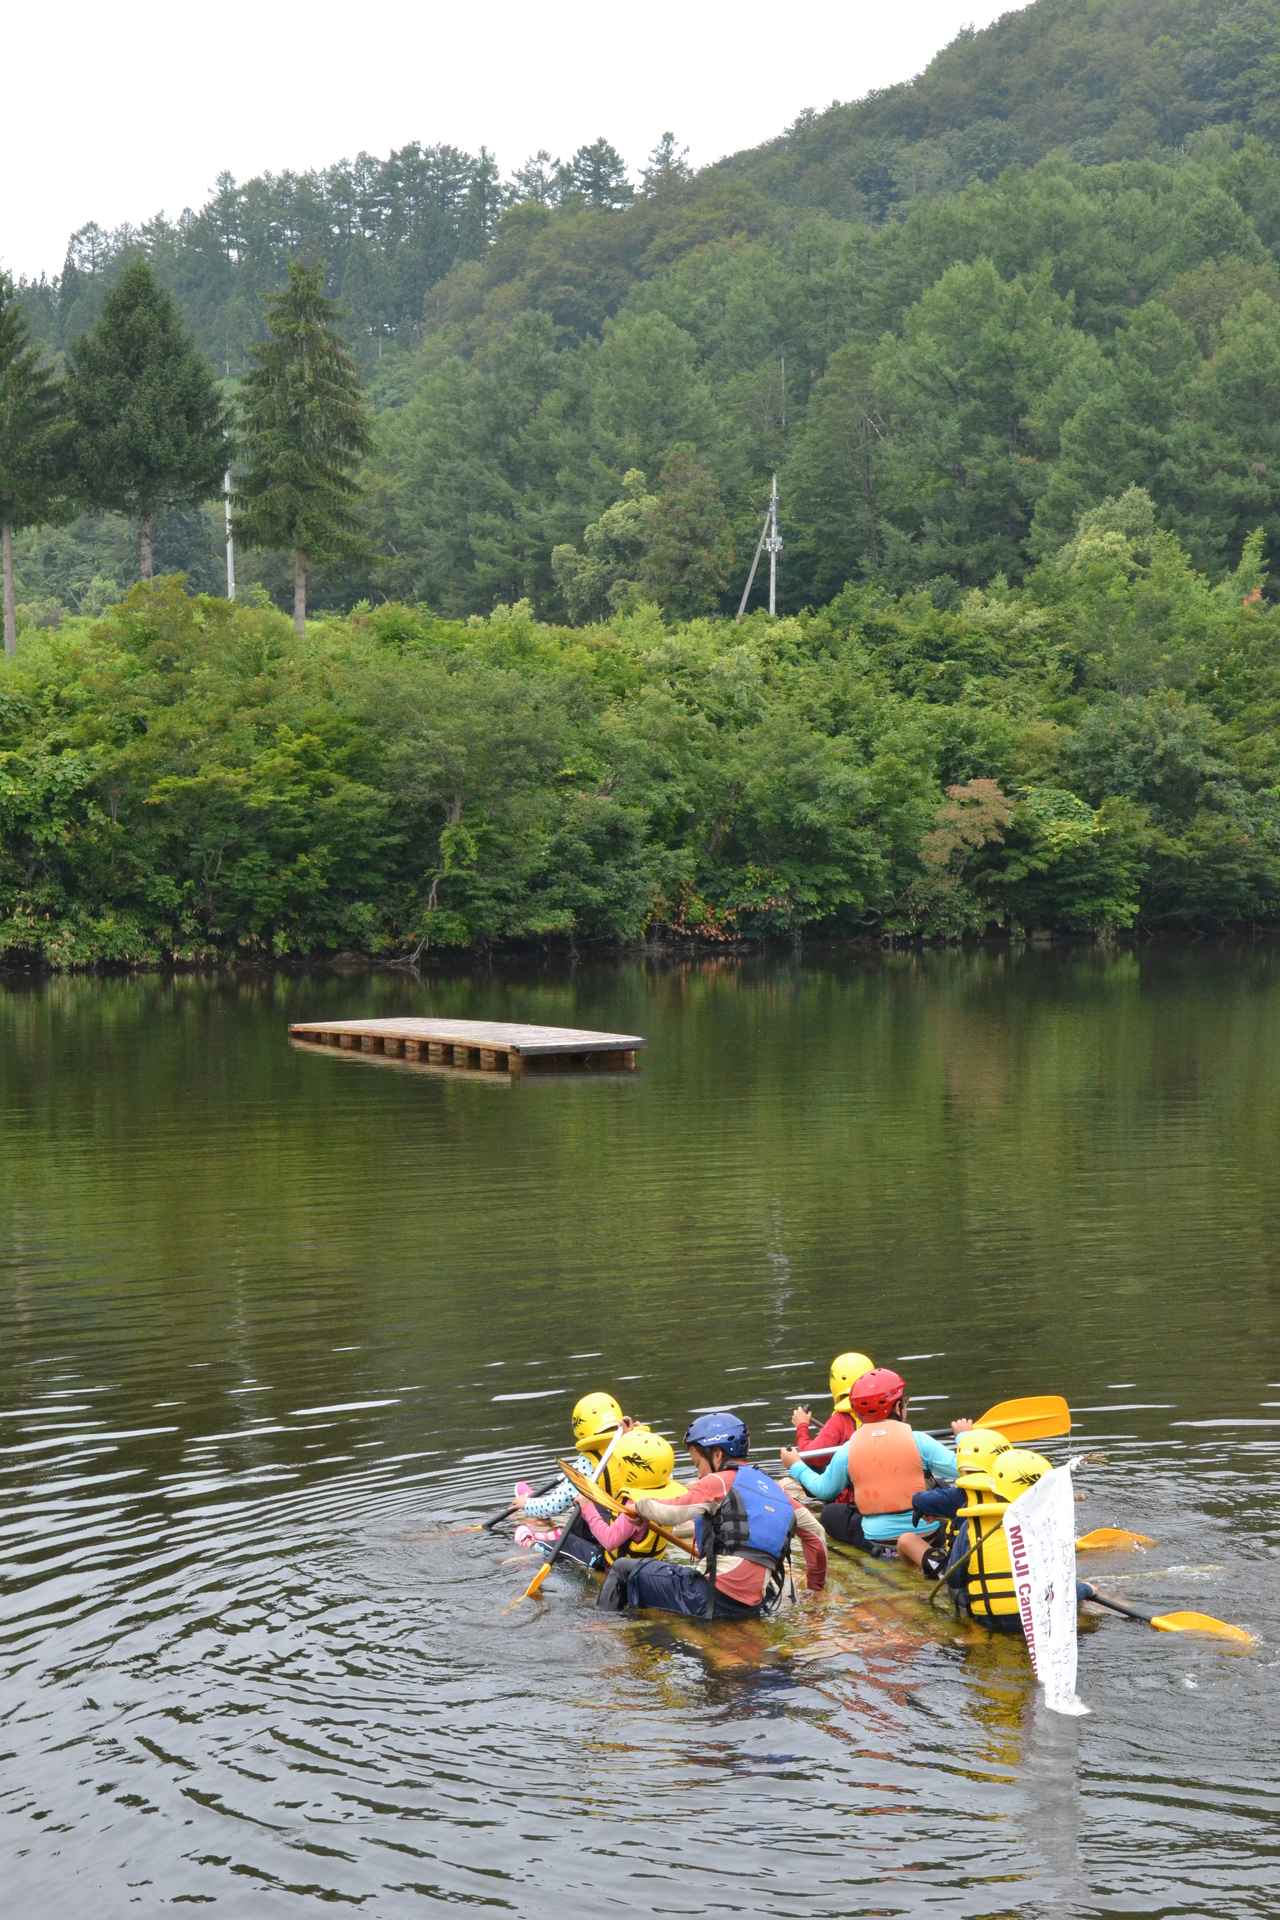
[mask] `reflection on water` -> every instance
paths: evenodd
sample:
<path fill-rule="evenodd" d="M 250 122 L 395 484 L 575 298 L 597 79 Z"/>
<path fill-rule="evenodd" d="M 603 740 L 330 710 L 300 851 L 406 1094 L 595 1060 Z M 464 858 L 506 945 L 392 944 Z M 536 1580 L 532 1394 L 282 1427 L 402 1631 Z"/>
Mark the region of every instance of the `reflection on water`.
<path fill-rule="evenodd" d="M 0 988 L 0 1754 L 14 1912 L 109 1915 L 193 1900 L 246 1917 L 334 1902 L 381 1914 L 424 1903 L 548 1915 L 607 1902 L 619 1913 L 979 1915 L 1274 1913 L 1280 1305 L 1277 1296 L 1280 956 L 1198 951 L 1151 955 L 956 955 L 518 969 L 452 979 L 68 980 Z M 539 1601 L 509 1608 L 530 1570 L 505 1539 L 457 1530 L 548 1469 L 576 1393 L 601 1383 L 672 1433 L 692 1408 L 733 1402 L 773 1447 L 798 1397 L 822 1405 L 830 1353 L 856 1344 L 904 1369 L 932 1421 L 1023 1391 L 1065 1390 L 1077 1410 L 1082 1526 L 1141 1526 L 1157 1548 L 1089 1563 L 1099 1585 L 1148 1607 L 1193 1606 L 1253 1626 L 1262 1644 L 1248 1657 L 1107 1618 L 1088 1623 L 1080 1652 L 1084 1722 L 1042 1712 L 1019 1644 L 966 1628 L 885 1570 L 834 1566 L 830 1590 L 768 1625 L 602 1619 L 580 1573 L 556 1570 Z M 290 1048 L 287 1021 L 401 1011 L 644 1031 L 639 1075 L 505 1084 Z"/>

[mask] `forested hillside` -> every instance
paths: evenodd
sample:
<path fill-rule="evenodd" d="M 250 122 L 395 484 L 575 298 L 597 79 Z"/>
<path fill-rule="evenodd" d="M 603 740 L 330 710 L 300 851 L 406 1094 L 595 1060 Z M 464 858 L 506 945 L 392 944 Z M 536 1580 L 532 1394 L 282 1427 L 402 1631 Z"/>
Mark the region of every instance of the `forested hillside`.
<path fill-rule="evenodd" d="M 1270 519 L 1268 406 L 1239 391 L 1242 364 L 1266 381 L 1280 362 L 1280 166 L 1274 146 L 1280 12 L 1260 0 L 1040 0 L 983 32 L 963 34 L 916 82 L 803 119 L 780 140 L 691 177 L 669 135 L 634 183 L 604 138 L 563 162 L 540 153 L 504 180 L 493 156 L 425 146 L 238 185 L 227 175 L 199 212 L 107 235 L 90 225 L 73 237 L 60 281 L 21 289 L 38 337 L 60 351 L 86 330 L 126 261 L 144 251 L 221 373 L 238 376 L 291 258 L 323 259 L 381 420 L 370 470 L 370 562 L 327 581 L 328 604 L 399 595 L 456 614 L 526 597 L 547 614 L 583 618 L 640 591 L 683 613 L 733 606 L 773 467 L 783 473 L 784 605 L 813 604 L 853 577 L 942 592 L 1004 573 L 1017 578 L 1115 484 L 1144 483 L 1202 566 L 1228 565 L 1250 526 Z M 126 530 L 86 523 L 22 543 L 19 585 L 36 618 L 107 600 L 128 581 Z M 158 559 L 212 589 L 220 577 L 216 513 L 178 515 L 160 529 Z M 268 558 L 252 569 L 275 590 L 281 575 Z"/>
<path fill-rule="evenodd" d="M 228 650 L 210 655 L 169 598 L 153 617 L 138 596 L 96 629 L 66 617 L 110 609 L 133 579 L 131 527 L 110 515 L 30 530 L 15 540 L 23 649 L 0 710 L 0 756 L 38 736 L 41 750 L 10 791 L 11 824 L 50 787 L 69 808 L 59 852 L 37 840 L 7 873 L 7 946 L 69 957 L 482 940 L 560 934 L 618 938 L 653 925 L 713 937 L 814 927 L 949 935 L 994 922 L 1089 929 L 1260 921 L 1280 916 L 1280 700 L 1270 603 L 1280 561 L 1280 8 L 1259 0 L 1041 0 L 982 33 L 964 33 L 916 82 L 803 119 L 776 141 L 692 176 L 669 135 L 633 181 L 605 138 L 563 162 L 541 153 L 505 180 L 493 156 L 427 147 L 219 189 L 201 212 L 118 234 L 81 230 L 58 283 L 22 287 L 22 306 L 55 362 L 95 325 L 107 294 L 141 251 L 176 298 L 232 400 L 292 259 L 323 260 L 373 409 L 359 538 L 312 585 L 311 608 L 353 615 L 291 645 L 263 604 L 286 586 L 281 555 L 240 554 L 244 610 L 197 618 Z M 208 593 L 222 590 L 222 511 L 216 502 L 159 521 L 155 561 Z M 731 627 L 774 470 L 782 498 L 781 622 Z"/>

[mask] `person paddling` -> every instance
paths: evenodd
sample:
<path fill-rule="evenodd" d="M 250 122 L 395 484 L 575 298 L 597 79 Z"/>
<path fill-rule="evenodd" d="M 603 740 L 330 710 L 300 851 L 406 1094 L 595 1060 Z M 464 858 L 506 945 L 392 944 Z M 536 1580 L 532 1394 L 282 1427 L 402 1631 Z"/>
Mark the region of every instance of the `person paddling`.
<path fill-rule="evenodd" d="M 629 1432 L 637 1423 L 625 1415 L 615 1397 L 605 1391 L 593 1391 L 581 1397 L 572 1408 L 571 1425 L 577 1454 L 574 1464 L 583 1476 L 594 1479 L 602 1458 L 616 1432 Z M 589 1566 L 600 1566 L 603 1556 L 576 1507 L 579 1496 L 569 1481 L 563 1476 L 547 1495 L 517 1494 L 512 1511 L 526 1521 L 549 1520 L 563 1514 L 571 1515 L 568 1524 L 571 1536 L 561 1552 Z M 606 1463 L 604 1484 L 612 1490 Z"/>
<path fill-rule="evenodd" d="M 630 1430 L 618 1444 L 607 1467 L 613 1493 L 655 1493 L 660 1500 L 683 1495 L 684 1487 L 673 1479 L 674 1453 L 670 1442 L 662 1435 L 644 1427 Z M 603 1554 L 606 1565 L 611 1565 L 623 1555 L 638 1559 L 662 1556 L 667 1542 L 644 1520 L 624 1512 L 610 1521 L 603 1517 L 599 1507 L 579 1491 L 577 1498 L 580 1516 Z"/>
<path fill-rule="evenodd" d="M 973 1427 L 961 1433 L 956 1448 L 958 1471 L 956 1488 L 913 1496 L 913 1510 L 937 1513 L 946 1504 L 954 1505 L 957 1523 L 946 1542 L 931 1545 L 913 1533 L 898 1540 L 898 1552 L 934 1583 L 945 1579 L 955 1608 L 991 1630 L 1017 1632 L 1023 1624 L 1004 1519 L 1008 1507 L 1052 1470 L 1050 1460 L 1033 1450 L 1012 1446 L 997 1430 Z M 1095 1597 L 1090 1584 L 1076 1580 L 1076 1598 L 1079 1605 Z"/>
<path fill-rule="evenodd" d="M 897 1542 L 898 1555 L 936 1581 L 947 1566 L 962 1556 L 973 1542 L 966 1522 L 995 1497 L 990 1473 L 999 1457 L 1011 1449 L 1005 1436 L 994 1429 L 975 1425 L 959 1434 L 956 1447 L 956 1479 L 954 1485 L 934 1487 L 913 1495 L 911 1505 L 914 1522 L 926 1518 L 939 1519 L 946 1523 L 932 1538 L 919 1532 L 904 1533 Z"/>
<path fill-rule="evenodd" d="M 607 1611 L 652 1609 L 697 1618 L 745 1619 L 770 1614 L 782 1598 L 792 1536 L 798 1532 L 803 1546 L 808 1591 L 820 1591 L 825 1584 L 827 1559 L 822 1531 L 814 1517 L 773 1479 L 749 1463 L 750 1437 L 746 1425 L 731 1411 L 701 1414 L 689 1427 L 683 1440 L 699 1476 L 676 1497 L 638 1494 L 626 1502 L 627 1515 L 672 1529 L 694 1521 L 697 1552 L 705 1562 L 706 1572 L 656 1559 L 621 1558 L 610 1568 L 596 1604 Z"/>
<path fill-rule="evenodd" d="M 928 1578 L 945 1577 L 955 1607 L 991 1630 L 1015 1632 L 1022 1629 L 1021 1609 L 1016 1589 L 1009 1544 L 1003 1521 L 1007 1508 L 1052 1469 L 1048 1459 L 1032 1450 L 1007 1446 L 989 1452 L 983 1447 L 970 1454 L 964 1443 L 973 1436 L 965 1434 L 958 1445 L 962 1468 L 958 1482 L 965 1496 L 958 1527 L 943 1569 L 935 1567 L 931 1550 L 918 1562 L 919 1541 L 908 1537 L 898 1543 L 905 1557 L 920 1565 Z M 1084 1583 L 1076 1582 L 1077 1603 L 1087 1600 L 1093 1591 Z"/>
<path fill-rule="evenodd" d="M 857 1380 L 874 1369 L 874 1362 L 865 1353 L 850 1351 L 839 1355 L 832 1361 L 829 1376 L 829 1386 L 834 1410 L 815 1436 L 811 1436 L 811 1409 L 801 1404 L 793 1409 L 791 1417 L 795 1433 L 795 1447 L 807 1456 L 806 1462 L 815 1472 L 820 1472 L 828 1465 L 835 1450 L 846 1444 L 856 1430 L 858 1423 L 850 1408 L 849 1393 Z M 847 1490 L 839 1499 L 848 1505 L 852 1502 L 851 1490 Z"/>
<path fill-rule="evenodd" d="M 800 1460 L 796 1449 L 784 1448 L 780 1456 L 791 1478 L 808 1493 L 825 1503 L 821 1514 L 823 1528 L 830 1537 L 885 1559 L 896 1557 L 898 1536 L 908 1532 L 936 1533 L 939 1523 L 937 1518 L 912 1516 L 912 1496 L 927 1489 L 926 1473 L 949 1484 L 956 1478 L 955 1453 L 927 1434 L 913 1430 L 906 1420 L 906 1381 L 892 1369 L 880 1368 L 863 1375 L 850 1390 L 850 1411 L 860 1424 L 846 1446 L 836 1453 L 823 1473 L 816 1474 Z M 953 1431 L 962 1432 L 973 1425 L 969 1419 L 952 1422 Z M 840 1503 L 838 1495 L 851 1490 L 853 1503 Z"/>

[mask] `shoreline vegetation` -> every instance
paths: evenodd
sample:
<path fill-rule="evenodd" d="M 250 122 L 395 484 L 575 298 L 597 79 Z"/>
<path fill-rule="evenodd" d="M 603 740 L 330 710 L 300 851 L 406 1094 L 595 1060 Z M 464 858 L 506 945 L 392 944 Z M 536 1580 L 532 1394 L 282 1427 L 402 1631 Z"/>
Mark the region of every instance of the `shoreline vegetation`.
<path fill-rule="evenodd" d="M 1280 612 L 1260 597 L 1260 540 L 1249 541 L 1241 566 L 1216 580 L 1198 571 L 1137 489 L 1100 508 L 1019 588 L 1000 582 L 941 608 L 930 595 L 852 585 L 825 608 L 775 619 L 668 621 L 652 603 L 589 627 L 551 626 L 521 603 L 462 621 L 396 603 L 308 620 L 302 635 L 274 608 L 189 593 L 180 575 L 140 584 L 103 616 L 25 632 L 0 678 L 0 965 L 59 969 L 301 961 L 340 954 L 419 965 L 431 954 L 534 946 L 691 944 L 712 950 L 783 939 L 957 942 L 987 937 L 1100 939 L 1280 927 Z"/>

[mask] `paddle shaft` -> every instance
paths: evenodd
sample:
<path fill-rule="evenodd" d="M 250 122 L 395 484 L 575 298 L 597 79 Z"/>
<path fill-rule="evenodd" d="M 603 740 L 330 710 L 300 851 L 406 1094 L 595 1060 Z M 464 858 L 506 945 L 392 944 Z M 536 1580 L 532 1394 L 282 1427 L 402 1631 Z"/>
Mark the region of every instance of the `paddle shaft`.
<path fill-rule="evenodd" d="M 522 1597 L 532 1597 L 537 1594 L 550 1571 L 562 1553 L 569 1539 L 573 1523 L 577 1516 L 575 1512 L 571 1517 L 567 1515 L 555 1547 L 543 1564 L 534 1575 Z M 592 1485 L 598 1480 L 623 1430 L 618 1427 L 600 1458 L 591 1477 Z"/>
<path fill-rule="evenodd" d="M 481 1523 L 481 1530 L 490 1530 L 520 1510 L 517 1503 L 508 1502 L 503 1508 Z M 558 1483 L 560 1476 L 558 1475 L 542 1487 L 535 1490 L 533 1497 L 541 1497 L 551 1492 Z"/>
<path fill-rule="evenodd" d="M 680 1539 L 679 1536 L 653 1521 L 645 1520 L 641 1516 L 644 1525 L 650 1529 L 659 1539 L 687 1554 L 692 1558 L 697 1558 L 696 1550 L 692 1543 Z"/>
<path fill-rule="evenodd" d="M 1143 1624 L 1152 1624 L 1153 1616 L 1125 1606 L 1100 1594 L 1092 1585 L 1088 1585 L 1086 1598 L 1094 1603 L 1127 1618 Z"/>
<path fill-rule="evenodd" d="M 624 1511 L 624 1502 L 605 1488 L 592 1484 L 589 1498 L 595 1503 L 618 1515 Z M 646 1520 L 644 1524 L 652 1530 L 660 1539 L 686 1553 L 691 1553 L 690 1544 L 655 1522 Z M 563 1460 L 560 1464 L 564 1477 L 569 1479 L 571 1484 L 576 1484 L 582 1477 L 570 1468 Z M 587 1487 L 585 1483 L 576 1488 L 586 1496 Z"/>
<path fill-rule="evenodd" d="M 833 1446 L 821 1448 L 809 1448 L 797 1451 L 797 1457 L 801 1462 L 815 1459 L 828 1460 L 848 1444 L 848 1440 L 836 1442 Z M 951 1429 L 943 1430 L 927 1430 L 931 1437 L 942 1439 L 956 1437 Z"/>
<path fill-rule="evenodd" d="M 1059 1437 L 1071 1431 L 1070 1414 L 1060 1396 L 1030 1396 L 1023 1399 L 999 1403 L 981 1416 L 974 1424 L 983 1427 L 993 1427 L 1016 1445 L 1037 1439 Z M 803 1449 L 797 1456 L 801 1459 L 829 1459 L 845 1442 L 838 1442 L 835 1447 Z M 955 1439 L 954 1429 L 929 1430 L 934 1438 Z"/>
<path fill-rule="evenodd" d="M 975 1536 L 966 1553 L 952 1565 L 948 1566 L 941 1577 L 932 1584 L 926 1597 L 929 1604 L 933 1602 L 935 1596 L 942 1587 L 949 1584 L 967 1565 L 970 1560 L 983 1544 L 996 1530 L 995 1526 L 980 1532 L 973 1526 L 971 1520 L 970 1524 Z M 997 1526 L 1002 1525 L 1002 1520 L 997 1522 Z"/>

